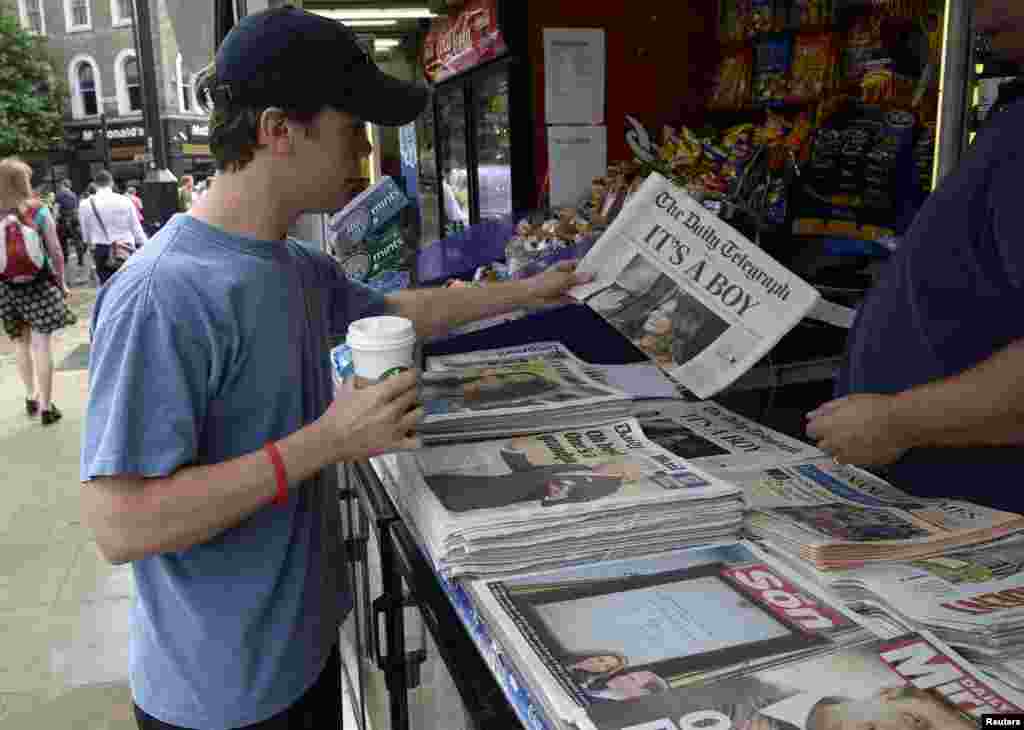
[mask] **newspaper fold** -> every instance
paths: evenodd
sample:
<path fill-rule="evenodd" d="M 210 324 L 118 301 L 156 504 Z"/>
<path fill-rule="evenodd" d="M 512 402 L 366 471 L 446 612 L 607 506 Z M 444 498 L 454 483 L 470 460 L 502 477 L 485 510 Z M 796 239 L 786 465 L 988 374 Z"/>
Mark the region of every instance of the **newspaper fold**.
<path fill-rule="evenodd" d="M 579 265 L 579 272 L 594 275 L 594 281 L 575 288 L 569 293 L 592 308 L 664 369 L 671 377 L 701 398 L 712 397 L 752 367 L 820 301 L 818 292 L 661 175 L 652 173 Z"/>

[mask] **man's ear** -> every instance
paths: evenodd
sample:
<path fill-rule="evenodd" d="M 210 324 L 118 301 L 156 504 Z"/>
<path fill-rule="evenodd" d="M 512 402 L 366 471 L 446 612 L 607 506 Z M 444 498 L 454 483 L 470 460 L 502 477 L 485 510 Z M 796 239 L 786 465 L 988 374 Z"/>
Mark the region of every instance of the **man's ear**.
<path fill-rule="evenodd" d="M 269 148 L 273 154 L 288 154 L 292 148 L 292 138 L 295 128 L 281 109 L 270 107 L 263 111 L 260 115 L 257 126 L 258 130 L 258 144 Z"/>

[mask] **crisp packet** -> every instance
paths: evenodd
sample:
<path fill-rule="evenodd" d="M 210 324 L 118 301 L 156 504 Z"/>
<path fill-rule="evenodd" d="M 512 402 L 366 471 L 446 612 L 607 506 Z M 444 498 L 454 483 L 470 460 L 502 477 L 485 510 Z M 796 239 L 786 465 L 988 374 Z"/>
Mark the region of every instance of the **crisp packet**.
<path fill-rule="evenodd" d="M 788 88 L 788 74 L 792 58 L 793 40 L 789 34 L 775 34 L 770 36 L 765 36 L 756 44 L 753 80 L 753 101 L 760 104 L 781 102 L 785 100 Z"/>
<path fill-rule="evenodd" d="M 830 33 L 798 34 L 794 45 L 787 100 L 792 103 L 816 99 L 831 90 L 837 61 L 835 49 L 834 36 Z"/>
<path fill-rule="evenodd" d="M 723 58 L 719 66 L 709 102 L 709 108 L 716 109 L 734 109 L 742 107 L 750 101 L 751 95 L 751 81 L 753 62 L 753 52 L 751 48 L 747 47 L 738 50 L 734 53 Z"/>

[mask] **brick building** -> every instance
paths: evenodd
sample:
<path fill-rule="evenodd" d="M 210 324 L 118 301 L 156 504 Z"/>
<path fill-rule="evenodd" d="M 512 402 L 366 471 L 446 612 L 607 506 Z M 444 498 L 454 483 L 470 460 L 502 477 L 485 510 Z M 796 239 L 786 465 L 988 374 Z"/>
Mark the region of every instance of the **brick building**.
<path fill-rule="evenodd" d="M 16 12 L 24 28 L 44 36 L 59 74 L 66 83 L 70 97 L 66 106 L 63 145 L 56 145 L 51 154 L 32 161 L 45 180 L 71 177 L 77 190 L 85 186 L 95 172 L 108 163 L 120 185 L 145 178 L 146 133 L 142 109 L 142 76 L 136 56 L 133 0 L 0 0 L 6 3 L 8 12 Z M 195 74 L 213 58 L 213 4 L 195 1 L 173 3 L 177 23 L 171 24 L 167 0 L 148 0 L 152 22 L 148 30 L 158 62 L 155 71 L 160 114 L 170 145 L 170 170 L 177 176 L 187 173 L 206 175 L 213 169 L 208 146 L 208 127 L 205 115 L 198 110 L 193 85 Z M 179 45 L 174 27 L 189 40 Z"/>

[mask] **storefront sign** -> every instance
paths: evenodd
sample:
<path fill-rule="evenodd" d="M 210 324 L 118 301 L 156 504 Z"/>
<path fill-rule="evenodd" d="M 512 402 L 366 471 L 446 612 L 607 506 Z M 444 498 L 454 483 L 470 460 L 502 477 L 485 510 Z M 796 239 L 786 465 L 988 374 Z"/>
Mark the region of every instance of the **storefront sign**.
<path fill-rule="evenodd" d="M 135 142 L 145 139 L 146 133 L 143 127 L 134 125 L 125 127 L 108 127 L 106 134 L 106 138 L 112 142 Z M 101 132 L 99 128 L 88 128 L 82 130 L 82 141 L 89 143 L 94 142 Z"/>
<path fill-rule="evenodd" d="M 458 15 L 435 19 L 424 43 L 423 60 L 424 74 L 429 81 L 436 83 L 498 57 L 508 51 L 506 42 L 498 26 L 497 9 L 497 0 L 468 0 Z"/>

